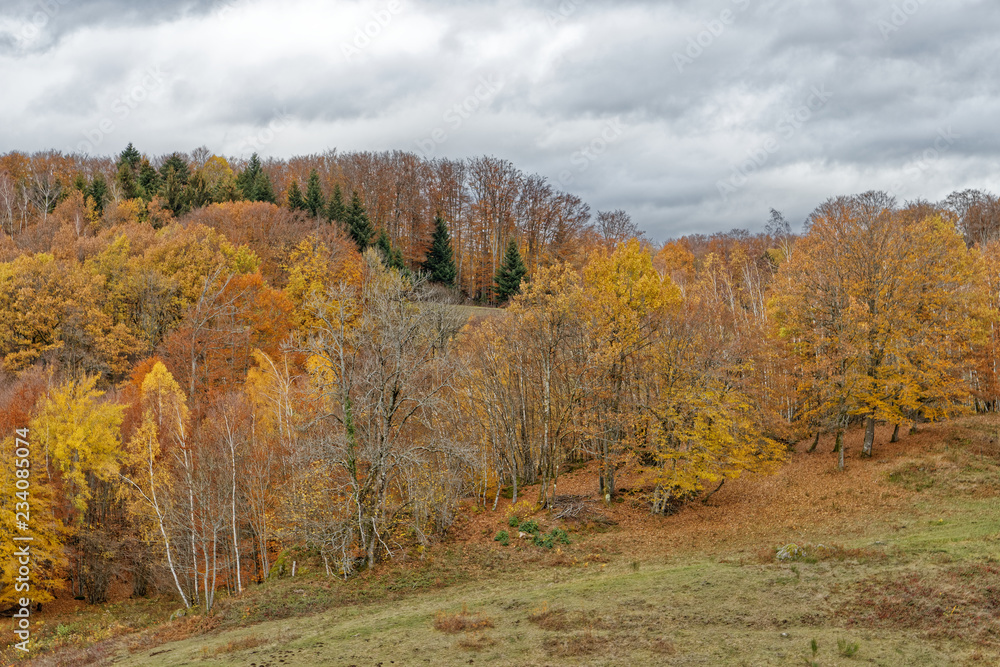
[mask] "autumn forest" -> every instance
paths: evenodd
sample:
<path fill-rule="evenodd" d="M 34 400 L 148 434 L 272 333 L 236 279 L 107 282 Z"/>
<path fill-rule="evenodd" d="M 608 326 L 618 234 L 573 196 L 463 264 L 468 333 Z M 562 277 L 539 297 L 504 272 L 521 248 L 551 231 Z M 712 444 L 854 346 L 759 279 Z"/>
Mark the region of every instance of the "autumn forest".
<path fill-rule="evenodd" d="M 28 429 L 31 451 L 31 518 L 37 602 L 47 602 L 60 590 L 102 604 L 118 584 L 140 597 L 158 591 L 189 607 L 211 610 L 221 590 L 234 595 L 284 569 L 290 550 L 313 555 L 330 577 L 348 579 L 447 534 L 463 501 L 494 510 L 502 496 L 546 509 L 557 497 L 561 474 L 571 466 L 590 465 L 600 499 L 614 503 L 625 475 L 652 515 L 676 514 L 737 476 L 775 472 L 798 441 L 834 443 L 843 476 L 865 461 L 845 463 L 843 433 L 864 428 L 863 455 L 877 452 L 876 423 L 894 426 L 893 439 L 906 437 L 911 425 L 999 408 L 997 355 L 1000 296 L 1000 200 L 985 191 L 958 191 L 941 202 L 899 201 L 883 191 L 846 195 L 819 202 L 799 233 L 773 208 L 759 231 L 687 236 L 659 244 L 648 239 L 623 210 L 593 211 L 579 198 L 501 158 L 428 159 L 409 153 L 328 153 L 277 160 L 224 158 L 206 150 L 149 157 L 130 144 L 115 157 L 13 152 L 0 156 L 0 485 L 0 548 L 5 606 L 15 602 L 15 429 Z"/>

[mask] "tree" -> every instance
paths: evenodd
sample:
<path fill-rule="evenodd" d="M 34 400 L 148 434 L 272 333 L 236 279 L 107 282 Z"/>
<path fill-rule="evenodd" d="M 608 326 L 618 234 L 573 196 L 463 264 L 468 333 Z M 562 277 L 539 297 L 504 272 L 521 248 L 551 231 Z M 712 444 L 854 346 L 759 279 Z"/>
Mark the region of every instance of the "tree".
<path fill-rule="evenodd" d="M 138 170 L 141 164 L 142 156 L 130 141 L 127 146 L 119 156 L 116 166 L 119 168 L 123 165 L 125 165 L 134 172 Z"/>
<path fill-rule="evenodd" d="M 401 253 L 398 248 L 393 247 L 386 231 L 382 229 L 374 246 L 379 252 L 386 267 L 391 269 L 402 270 L 406 267 L 403 262 Z"/>
<path fill-rule="evenodd" d="M 324 209 L 324 200 L 320 183 L 318 172 L 314 169 L 310 171 L 304 204 L 311 216 L 318 217 Z"/>
<path fill-rule="evenodd" d="M 522 280 L 526 272 L 526 268 L 522 260 L 516 241 L 510 239 L 503 260 L 494 277 L 494 293 L 498 302 L 503 303 L 520 291 Z"/>
<path fill-rule="evenodd" d="M 370 246 L 371 238 L 374 233 L 374 229 L 370 221 L 363 205 L 357 191 L 353 191 L 350 205 L 346 212 L 346 224 L 348 233 L 355 242 L 360 252 L 362 252 Z"/>
<path fill-rule="evenodd" d="M 928 419 L 940 418 L 956 408 L 962 394 L 957 356 L 969 347 L 978 325 L 974 300 L 977 269 L 953 223 L 924 211 L 896 209 L 894 200 L 884 193 L 870 192 L 855 196 L 830 199 L 810 216 L 807 234 L 796 245 L 793 257 L 779 269 L 773 307 L 781 338 L 787 340 L 802 368 L 800 392 L 808 409 L 801 417 L 835 432 L 840 454 L 838 466 L 843 468 L 842 433 L 851 418 L 862 418 L 866 426 L 862 456 L 872 455 L 876 419 L 896 424 L 910 422 L 917 413 Z"/>
<path fill-rule="evenodd" d="M 341 225 L 345 225 L 347 220 L 347 210 L 343 200 L 342 190 L 339 183 L 334 186 L 333 193 L 329 199 L 326 214 L 330 221 Z"/>
<path fill-rule="evenodd" d="M 260 201 L 272 203 L 277 203 L 270 177 L 264 169 L 257 153 L 253 153 L 246 167 L 236 178 L 236 185 L 242 193 L 244 199 L 251 201 Z"/>
<path fill-rule="evenodd" d="M 424 271 L 428 273 L 430 281 L 449 286 L 453 286 L 457 274 L 450 237 L 445 221 L 441 215 L 436 215 L 434 222 L 435 226 L 431 241 L 431 245 L 422 267 Z"/>
<path fill-rule="evenodd" d="M 288 192 L 288 209 L 295 211 L 304 211 L 308 209 L 306 202 L 302 195 L 297 179 L 293 179 Z"/>

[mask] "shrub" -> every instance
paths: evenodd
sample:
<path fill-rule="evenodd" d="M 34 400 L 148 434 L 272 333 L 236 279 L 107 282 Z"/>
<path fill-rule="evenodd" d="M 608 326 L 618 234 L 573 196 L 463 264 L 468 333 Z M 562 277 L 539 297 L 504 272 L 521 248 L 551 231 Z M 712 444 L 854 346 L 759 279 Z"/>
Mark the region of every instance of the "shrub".
<path fill-rule="evenodd" d="M 530 519 L 520 523 L 520 530 L 527 533 L 537 536 L 539 534 L 540 530 L 538 523 L 534 519 Z"/>
<path fill-rule="evenodd" d="M 493 540 L 499 542 L 503 546 L 508 546 L 510 542 L 509 541 L 509 533 L 505 530 L 500 530 L 496 535 Z"/>
<path fill-rule="evenodd" d="M 516 529 L 519 525 L 520 521 L 517 515 L 511 515 L 508 520 L 508 526 Z"/>

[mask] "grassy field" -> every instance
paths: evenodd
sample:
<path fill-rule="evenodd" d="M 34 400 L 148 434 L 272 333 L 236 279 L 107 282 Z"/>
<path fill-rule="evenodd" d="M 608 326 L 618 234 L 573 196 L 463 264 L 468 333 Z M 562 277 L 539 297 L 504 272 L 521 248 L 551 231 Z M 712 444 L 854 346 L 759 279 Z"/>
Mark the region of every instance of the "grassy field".
<path fill-rule="evenodd" d="M 506 524 L 509 512 L 467 511 L 453 535 L 442 544 L 346 582 L 311 573 L 274 581 L 222 602 L 214 614 L 160 622 L 173 608 L 150 602 L 124 603 L 48 621 L 47 652 L 33 660 L 37 665 L 106 664 L 146 666 L 227 665 L 274 667 L 281 665 L 753 665 L 903 665 L 1000 664 L 1000 449 L 995 418 L 970 418 L 922 429 L 897 444 L 878 446 L 874 460 L 861 461 L 849 456 L 847 472 L 837 473 L 825 441 L 814 455 L 798 451 L 777 475 L 728 483 L 711 501 L 666 518 L 648 517 L 638 497 L 626 491 L 624 501 L 610 508 L 589 504 L 589 520 L 565 523 L 540 512 L 534 516 L 543 532 L 558 526 L 568 530 L 571 545 L 534 546 Z M 560 492 L 586 496 L 595 482 L 587 469 L 560 480 Z M 492 539 L 504 528 L 513 535 L 509 547 Z M 849 454 L 857 451 L 858 434 L 851 434 Z"/>

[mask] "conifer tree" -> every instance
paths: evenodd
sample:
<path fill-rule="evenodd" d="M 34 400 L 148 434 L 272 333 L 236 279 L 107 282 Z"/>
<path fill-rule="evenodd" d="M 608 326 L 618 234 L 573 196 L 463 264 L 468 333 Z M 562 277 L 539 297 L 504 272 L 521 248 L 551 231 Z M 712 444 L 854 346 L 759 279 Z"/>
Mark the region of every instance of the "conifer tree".
<path fill-rule="evenodd" d="M 319 176 L 315 169 L 310 171 L 305 200 L 304 202 L 307 209 L 313 217 L 318 217 L 320 213 L 324 211 L 324 199 L 321 188 Z"/>
<path fill-rule="evenodd" d="M 247 166 L 236 179 L 236 183 L 244 198 L 249 201 L 260 201 L 272 203 L 277 202 L 273 187 L 269 177 L 263 169 L 258 153 L 253 153 Z"/>
<path fill-rule="evenodd" d="M 346 213 L 346 222 L 347 230 L 351 237 L 355 242 L 362 253 L 370 244 L 374 230 L 359 196 L 357 191 L 353 191 L 350 205 Z"/>
<path fill-rule="evenodd" d="M 432 236 L 431 246 L 422 267 L 430 276 L 431 281 L 450 286 L 454 284 L 457 273 L 447 226 L 443 218 L 439 214 L 435 219 L 435 229 Z"/>
<path fill-rule="evenodd" d="M 134 172 L 139 168 L 142 157 L 140 153 L 134 147 L 132 143 L 130 142 L 120 155 L 116 166 L 120 168 L 123 164 L 127 164 L 130 169 Z"/>
<path fill-rule="evenodd" d="M 307 209 L 306 202 L 302 195 L 297 179 L 293 179 L 288 192 L 288 208 L 293 211 L 298 210 L 306 211 Z"/>
<path fill-rule="evenodd" d="M 346 221 L 346 208 L 343 201 L 343 197 L 340 185 L 336 183 L 327 207 L 326 214 L 331 223 L 335 222 L 343 225 Z"/>
<path fill-rule="evenodd" d="M 108 188 L 107 183 L 103 175 L 99 173 L 94 176 L 88 191 L 84 193 L 93 198 L 96 210 L 99 215 L 103 215 L 104 206 L 108 196 Z"/>
<path fill-rule="evenodd" d="M 374 246 L 379 250 L 382 255 L 384 264 L 387 268 L 396 269 L 402 271 L 405 267 L 401 252 L 398 248 L 393 246 L 385 229 L 382 229 Z"/>
<path fill-rule="evenodd" d="M 498 269 L 494 278 L 495 287 L 494 292 L 497 299 L 501 303 L 505 302 L 511 297 L 519 292 L 522 280 L 526 272 L 526 269 L 515 241 L 511 239 L 508 244 L 502 263 Z"/>

